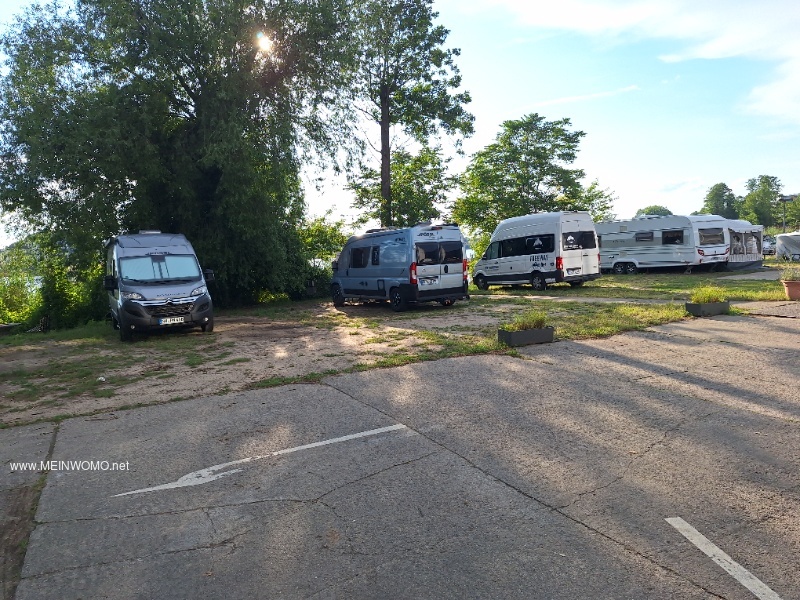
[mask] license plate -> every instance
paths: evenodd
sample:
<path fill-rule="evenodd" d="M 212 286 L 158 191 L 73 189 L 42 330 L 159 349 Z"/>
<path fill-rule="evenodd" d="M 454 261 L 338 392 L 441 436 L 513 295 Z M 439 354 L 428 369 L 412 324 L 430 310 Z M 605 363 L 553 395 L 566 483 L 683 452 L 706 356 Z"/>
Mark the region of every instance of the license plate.
<path fill-rule="evenodd" d="M 428 285 L 432 285 L 436 284 L 437 280 L 437 278 L 433 277 L 429 278 L 420 278 L 418 283 L 422 286 Z"/>
<path fill-rule="evenodd" d="M 158 320 L 159 325 L 166 325 L 182 323 L 184 322 L 184 316 L 178 317 L 172 317 L 162 318 Z"/>

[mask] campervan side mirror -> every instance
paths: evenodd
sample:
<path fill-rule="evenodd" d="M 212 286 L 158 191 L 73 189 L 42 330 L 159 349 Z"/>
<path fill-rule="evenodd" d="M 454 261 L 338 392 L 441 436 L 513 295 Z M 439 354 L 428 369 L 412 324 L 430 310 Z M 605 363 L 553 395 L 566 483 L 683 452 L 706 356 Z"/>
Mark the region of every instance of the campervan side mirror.
<path fill-rule="evenodd" d="M 215 280 L 215 276 L 213 270 L 209 269 L 203 269 L 203 275 L 207 283 L 216 281 Z"/>
<path fill-rule="evenodd" d="M 117 282 L 115 277 L 110 275 L 104 276 L 103 285 L 104 289 L 110 291 L 117 289 Z"/>

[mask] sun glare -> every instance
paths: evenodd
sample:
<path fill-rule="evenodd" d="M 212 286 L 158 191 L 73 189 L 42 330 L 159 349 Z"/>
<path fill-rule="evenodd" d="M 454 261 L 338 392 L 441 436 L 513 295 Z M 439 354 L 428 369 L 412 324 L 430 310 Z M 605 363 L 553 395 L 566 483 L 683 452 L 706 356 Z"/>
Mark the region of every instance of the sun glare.
<path fill-rule="evenodd" d="M 257 44 L 260 50 L 265 53 L 269 53 L 271 51 L 273 44 L 272 40 L 266 35 L 260 31 L 256 36 L 257 40 Z"/>

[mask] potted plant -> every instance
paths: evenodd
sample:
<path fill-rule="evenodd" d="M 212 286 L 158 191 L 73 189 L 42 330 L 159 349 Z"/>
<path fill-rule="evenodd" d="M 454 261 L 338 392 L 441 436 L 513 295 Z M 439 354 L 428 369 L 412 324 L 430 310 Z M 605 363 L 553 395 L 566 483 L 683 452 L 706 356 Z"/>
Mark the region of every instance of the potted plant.
<path fill-rule="evenodd" d="M 781 281 L 784 286 L 786 295 L 789 300 L 800 300 L 800 266 L 791 266 L 783 269 L 781 273 Z"/>
<path fill-rule="evenodd" d="M 552 342 L 554 338 L 554 327 L 546 325 L 546 315 L 542 310 L 530 309 L 515 317 L 510 323 L 502 325 L 498 330 L 498 341 L 512 347 Z"/>
<path fill-rule="evenodd" d="M 695 289 L 691 297 L 690 302 L 685 303 L 685 310 L 694 316 L 703 317 L 729 313 L 730 304 L 725 297 L 725 292 L 722 288 L 714 286 L 706 286 Z"/>

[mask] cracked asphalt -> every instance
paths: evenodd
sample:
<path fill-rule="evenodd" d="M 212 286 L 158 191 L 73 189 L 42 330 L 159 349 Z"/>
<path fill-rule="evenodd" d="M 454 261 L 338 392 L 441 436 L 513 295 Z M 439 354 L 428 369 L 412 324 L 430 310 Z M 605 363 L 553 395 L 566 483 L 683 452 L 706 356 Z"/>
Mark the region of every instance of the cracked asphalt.
<path fill-rule="evenodd" d="M 5 460 L 88 460 L 129 461 L 130 471 L 50 471 L 40 499 L 16 600 L 99 598 L 549 598 L 710 598 L 747 599 L 756 597 L 664 520 L 680 516 L 783 599 L 800 598 L 800 319 L 730 316 L 681 322 L 599 340 L 564 342 L 523 349 L 521 358 L 494 356 L 465 357 L 330 377 L 315 385 L 294 385 L 0 431 L 0 446 Z M 173 482 L 190 473 L 252 457 L 218 478 L 194 485 L 115 497 L 123 493 Z M 406 427 L 372 435 L 368 432 L 398 424 Z"/>

